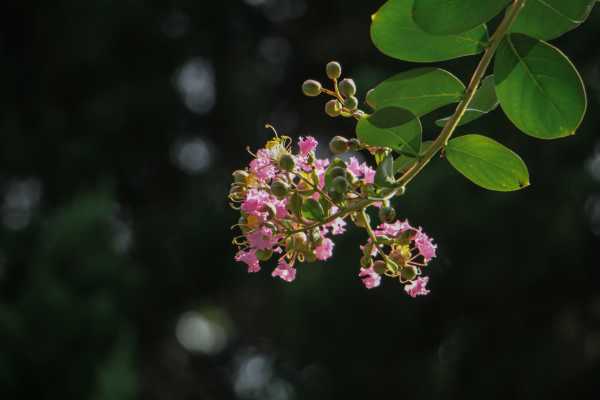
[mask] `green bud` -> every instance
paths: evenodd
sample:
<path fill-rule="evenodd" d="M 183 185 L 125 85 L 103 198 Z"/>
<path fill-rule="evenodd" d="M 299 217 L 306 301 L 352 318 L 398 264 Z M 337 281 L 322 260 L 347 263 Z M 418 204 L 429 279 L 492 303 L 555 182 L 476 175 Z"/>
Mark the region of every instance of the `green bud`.
<path fill-rule="evenodd" d="M 302 251 L 306 250 L 308 247 L 307 245 L 308 243 L 306 234 L 303 232 L 298 232 L 293 235 L 292 236 L 292 245 L 294 249 Z"/>
<path fill-rule="evenodd" d="M 325 112 L 328 116 L 333 117 L 338 117 L 341 113 L 342 109 L 342 105 L 341 104 L 338 100 L 333 99 L 328 101 L 325 105 Z"/>
<path fill-rule="evenodd" d="M 412 266 L 408 266 L 400 269 L 400 276 L 402 281 L 411 281 L 415 279 L 417 275 L 418 272 L 416 268 Z"/>
<path fill-rule="evenodd" d="M 320 232 L 319 228 L 315 228 L 310 231 L 310 239 L 313 243 L 318 244 L 320 244 L 322 241 L 321 230 Z"/>
<path fill-rule="evenodd" d="M 339 203 L 345 200 L 345 193 L 334 191 L 333 190 L 328 193 L 330 197 L 334 202 Z"/>
<path fill-rule="evenodd" d="M 293 170 L 295 166 L 295 161 L 292 155 L 288 154 L 284 154 L 280 157 L 279 162 L 279 167 L 281 170 L 288 171 L 293 171 Z"/>
<path fill-rule="evenodd" d="M 234 182 L 237 183 L 245 184 L 247 179 L 249 175 L 246 171 L 240 170 L 235 170 L 232 175 L 234 179 Z"/>
<path fill-rule="evenodd" d="M 272 257 L 273 253 L 273 251 L 271 250 L 260 250 L 256 251 L 256 253 L 257 258 L 261 261 L 267 261 Z"/>
<path fill-rule="evenodd" d="M 373 268 L 375 272 L 379 274 L 383 274 L 386 270 L 387 269 L 386 264 L 385 262 L 381 260 L 377 260 L 373 265 Z"/>
<path fill-rule="evenodd" d="M 329 175 L 332 179 L 334 179 L 338 177 L 345 177 L 347 173 L 346 169 L 342 167 L 338 166 L 333 168 L 330 170 Z"/>
<path fill-rule="evenodd" d="M 301 208 L 302 210 L 303 201 L 302 196 L 297 193 L 294 193 L 290 198 L 290 199 L 287 205 L 288 210 L 294 215 L 298 216 L 301 215 Z"/>
<path fill-rule="evenodd" d="M 378 213 L 380 221 L 383 223 L 393 223 L 396 217 L 396 212 L 394 208 L 390 207 L 384 207 L 386 206 L 379 208 L 379 213 Z"/>
<path fill-rule="evenodd" d="M 349 147 L 348 140 L 345 138 L 341 136 L 336 136 L 330 141 L 329 146 L 329 148 L 333 154 L 338 155 L 338 154 L 342 154 L 348 151 Z"/>
<path fill-rule="evenodd" d="M 343 79 L 339 84 L 339 90 L 342 95 L 347 98 L 355 95 L 357 91 L 356 85 L 354 81 L 351 79 Z"/>
<path fill-rule="evenodd" d="M 332 180 L 332 187 L 335 192 L 342 193 L 344 194 L 348 192 L 349 184 L 346 178 L 342 176 L 339 176 Z"/>
<path fill-rule="evenodd" d="M 359 140 L 355 138 L 351 138 L 353 139 L 350 139 L 349 144 L 350 151 L 357 151 L 361 150 L 361 144 Z"/>
<path fill-rule="evenodd" d="M 275 180 L 271 185 L 271 191 L 273 195 L 280 199 L 286 197 L 289 192 L 289 186 L 284 182 L 280 180 Z"/>
<path fill-rule="evenodd" d="M 371 89 L 367 92 L 365 100 L 366 104 L 370 106 L 371 108 L 375 109 L 375 107 L 373 99 L 374 89 Z"/>
<path fill-rule="evenodd" d="M 321 83 L 315 80 L 307 80 L 303 83 L 302 88 L 302 90 L 305 95 L 311 97 L 315 97 L 320 95 L 322 87 Z"/>
<path fill-rule="evenodd" d="M 352 111 L 356 110 L 358 107 L 358 99 L 354 96 L 350 96 L 344 100 L 344 106 L 348 109 Z"/>
<path fill-rule="evenodd" d="M 326 71 L 327 75 L 330 79 L 335 80 L 340 78 L 342 73 L 342 68 L 339 62 L 334 61 L 330 61 L 326 66 Z"/>

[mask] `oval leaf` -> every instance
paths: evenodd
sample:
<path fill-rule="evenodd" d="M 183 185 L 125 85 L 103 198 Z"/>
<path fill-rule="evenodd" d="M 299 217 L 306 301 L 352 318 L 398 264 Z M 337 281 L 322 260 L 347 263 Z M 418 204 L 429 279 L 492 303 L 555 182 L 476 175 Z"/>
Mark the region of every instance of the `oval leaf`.
<path fill-rule="evenodd" d="M 587 105 L 585 89 L 581 77 L 569 59 L 559 50 L 547 43 L 519 34 L 511 34 L 504 39 L 497 52 L 494 68 L 495 72 L 496 92 L 502 108 L 511 121 L 524 133 L 542 139 L 555 139 L 573 134 L 583 120 Z"/>
<path fill-rule="evenodd" d="M 445 148 L 446 157 L 452 166 L 474 183 L 486 189 L 504 192 L 518 190 L 529 185 L 529 175 L 526 165 L 518 155 L 503 145 L 487 137 L 479 135 L 466 135 L 451 140 Z"/>
<path fill-rule="evenodd" d="M 511 31 L 517 33 L 522 33 L 544 40 L 551 40 L 567 32 L 576 28 L 586 20 L 590 14 L 596 0 L 528 0 L 512 26 Z"/>
<path fill-rule="evenodd" d="M 469 105 L 465 113 L 459 122 L 458 126 L 461 126 L 479 118 L 488 113 L 496 109 L 499 103 L 498 102 L 495 90 L 495 82 L 493 74 L 484 78 L 473 99 Z M 443 127 L 451 117 L 445 117 L 447 118 L 440 119 L 436 121 L 436 125 Z"/>
<path fill-rule="evenodd" d="M 391 187 L 395 182 L 394 159 L 390 153 L 379 165 L 376 172 L 374 180 L 377 185 L 383 187 Z"/>
<path fill-rule="evenodd" d="M 509 4 L 511 0 L 415 0 L 414 5 L 414 20 L 420 28 L 427 32 L 435 34 L 448 34 L 465 32 L 482 24 L 490 20 Z"/>
<path fill-rule="evenodd" d="M 317 221 L 322 221 L 325 217 L 325 211 L 322 205 L 319 201 L 315 200 L 312 198 L 307 198 L 302 207 L 302 215 L 306 218 L 310 220 Z"/>
<path fill-rule="evenodd" d="M 370 116 L 359 121 L 356 128 L 357 137 L 364 143 L 371 146 L 383 147 L 387 147 L 399 152 L 415 156 L 419 153 L 421 147 L 422 127 L 419 119 L 407 110 L 396 107 L 387 107 L 379 110 Z"/>
<path fill-rule="evenodd" d="M 465 89 L 464 84 L 452 74 L 442 69 L 436 68 L 419 68 L 397 74 L 376 86 L 369 94 L 367 98 L 367 103 L 376 109 L 388 106 L 400 107 L 411 111 L 415 116 L 419 117 L 446 105 L 460 101 Z"/>
<path fill-rule="evenodd" d="M 414 0 L 389 0 L 372 16 L 371 37 L 374 44 L 381 52 L 391 57 L 402 60 L 416 62 L 428 62 L 441 61 L 479 53 L 484 50 L 483 45 L 488 39 L 487 28 L 482 25 L 463 33 L 446 36 L 433 35 L 424 31 L 413 21 L 412 12 Z"/>

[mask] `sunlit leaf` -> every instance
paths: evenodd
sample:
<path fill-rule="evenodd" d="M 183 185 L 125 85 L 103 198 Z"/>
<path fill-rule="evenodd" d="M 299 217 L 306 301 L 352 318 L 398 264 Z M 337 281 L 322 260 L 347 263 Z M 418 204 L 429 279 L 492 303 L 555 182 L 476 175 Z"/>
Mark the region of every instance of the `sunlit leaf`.
<path fill-rule="evenodd" d="M 376 111 L 375 113 L 366 118 L 361 119 L 358 123 L 356 129 L 357 137 L 364 143 L 372 146 L 387 147 L 397 151 L 406 153 L 410 155 L 416 155 L 420 152 L 421 145 L 422 127 L 420 121 L 410 111 L 397 107 L 387 107 Z"/>
<path fill-rule="evenodd" d="M 390 153 L 378 166 L 374 180 L 377 185 L 383 187 L 388 187 L 392 186 L 395 181 L 394 160 L 393 156 Z"/>
<path fill-rule="evenodd" d="M 483 116 L 488 113 L 496 109 L 499 103 L 498 102 L 495 91 L 495 86 L 494 75 L 487 76 L 489 77 L 484 78 L 481 84 L 469 106 L 459 122 L 458 126 L 464 125 Z M 445 117 L 447 118 L 440 119 L 436 121 L 436 125 L 443 127 L 451 117 Z"/>
<path fill-rule="evenodd" d="M 414 20 L 420 28 L 427 32 L 435 34 L 445 34 L 462 33 L 478 26 L 490 20 L 509 4 L 511 0 L 414 0 Z"/>

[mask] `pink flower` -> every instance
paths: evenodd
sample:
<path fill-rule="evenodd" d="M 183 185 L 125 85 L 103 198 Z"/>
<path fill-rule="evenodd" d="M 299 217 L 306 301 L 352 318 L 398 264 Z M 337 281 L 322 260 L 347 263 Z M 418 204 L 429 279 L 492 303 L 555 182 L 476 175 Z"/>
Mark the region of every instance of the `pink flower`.
<path fill-rule="evenodd" d="M 341 218 L 337 218 L 329 224 L 327 226 L 331 228 L 331 232 L 333 235 L 337 235 L 342 234 L 346 231 L 344 227 L 348 224 Z"/>
<path fill-rule="evenodd" d="M 260 271 L 260 266 L 259 261 L 256 255 L 256 250 L 250 250 L 248 251 L 240 251 L 236 254 L 235 259 L 236 261 L 245 263 L 248 267 L 248 273 L 254 273 Z"/>
<path fill-rule="evenodd" d="M 423 232 L 419 229 L 416 234 L 414 241 L 417 248 L 419 252 L 426 262 L 429 262 L 432 258 L 436 257 L 436 251 L 437 245 L 434 245 L 431 238 L 430 238 Z"/>
<path fill-rule="evenodd" d="M 358 177 L 362 176 L 362 168 L 361 166 L 355 157 L 350 157 L 347 163 L 347 167 L 348 171 L 352 172 L 356 177 Z"/>
<path fill-rule="evenodd" d="M 410 283 L 405 285 L 404 289 L 410 296 L 414 298 L 420 295 L 426 295 L 430 293 L 430 290 L 426 289 L 427 284 L 429 279 L 428 277 L 419 277 Z"/>
<path fill-rule="evenodd" d="M 269 202 L 271 195 L 265 191 L 254 189 L 250 189 L 247 194 L 245 199 L 241 206 L 241 210 L 247 213 L 247 214 L 258 215 L 261 211 L 265 203 Z"/>
<path fill-rule="evenodd" d="M 376 171 L 364 163 L 361 165 L 361 169 L 364 176 L 364 182 L 367 184 L 373 184 Z"/>
<path fill-rule="evenodd" d="M 296 275 L 296 269 L 288 264 L 285 259 L 281 259 L 278 265 L 274 271 L 273 269 L 272 276 L 274 277 L 278 277 L 287 282 L 291 282 L 295 279 Z"/>
<path fill-rule="evenodd" d="M 362 282 L 367 289 L 371 289 L 379 286 L 381 282 L 381 276 L 375 272 L 373 268 L 371 267 L 367 269 L 363 268 L 362 267 L 358 275 L 361 278 Z"/>
<path fill-rule="evenodd" d="M 277 243 L 278 239 L 274 237 L 272 231 L 266 227 L 262 226 L 262 227 L 254 231 L 247 234 L 246 236 L 249 243 L 252 248 L 258 250 L 269 250 L 273 248 L 276 243 Z"/>
<path fill-rule="evenodd" d="M 259 180 L 263 181 L 271 179 L 276 175 L 277 169 L 273 164 L 271 157 L 267 149 L 260 149 L 257 153 L 257 158 L 250 162 L 250 170 Z"/>
<path fill-rule="evenodd" d="M 378 229 L 374 231 L 375 235 L 380 236 L 387 236 L 394 237 L 408 230 L 415 230 L 407 221 L 401 222 L 399 220 L 392 224 L 385 223 L 378 226 Z"/>
<path fill-rule="evenodd" d="M 378 253 L 377 246 L 372 246 L 371 249 L 370 255 L 373 257 L 377 255 Z M 372 243 L 371 239 L 370 238 L 367 242 L 367 245 L 363 246 L 359 246 L 361 251 L 364 254 L 366 247 L 366 246 L 370 246 Z"/>
<path fill-rule="evenodd" d="M 306 138 L 300 137 L 298 143 L 299 148 L 300 152 L 301 155 L 305 156 L 310 152 L 315 150 L 318 144 L 318 143 L 315 138 L 311 136 L 307 136 Z"/>
<path fill-rule="evenodd" d="M 325 238 L 320 245 L 315 248 L 315 255 L 317 259 L 323 261 L 328 259 L 332 257 L 334 244 L 330 239 L 326 238 Z"/>

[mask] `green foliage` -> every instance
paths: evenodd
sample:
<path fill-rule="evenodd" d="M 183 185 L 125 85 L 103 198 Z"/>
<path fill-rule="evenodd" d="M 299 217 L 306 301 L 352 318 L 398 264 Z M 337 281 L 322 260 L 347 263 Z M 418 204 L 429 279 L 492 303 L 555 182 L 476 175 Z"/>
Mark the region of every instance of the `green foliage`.
<path fill-rule="evenodd" d="M 317 221 L 322 221 L 325 217 L 325 210 L 320 202 L 311 198 L 309 198 L 304 201 L 302 208 L 302 215 L 306 218 L 310 220 Z"/>
<path fill-rule="evenodd" d="M 551 40 L 567 32 L 576 28 L 586 20 L 591 12 L 596 0 L 530 0 L 525 3 L 524 8 L 513 25 L 512 32 L 526 34 L 533 37 L 544 40 Z"/>
<path fill-rule="evenodd" d="M 464 56 L 477 54 L 483 51 L 484 45 L 488 40 L 487 29 L 483 24 L 469 31 L 449 36 L 434 35 L 426 32 L 417 25 L 412 17 L 414 0 L 388 0 L 372 17 L 371 35 L 374 45 L 383 53 L 398 60 L 417 62 L 427 62 L 442 61 Z"/>
<path fill-rule="evenodd" d="M 457 1 L 447 0 L 415 0 L 413 11 L 414 19 L 418 26 L 427 32 L 434 34 L 455 34 L 464 32 L 474 28 L 488 21 L 500 12 L 511 0 L 461 0 Z"/>
<path fill-rule="evenodd" d="M 499 143 L 485 136 L 471 134 L 458 137 L 450 141 L 446 147 L 446 157 L 452 166 L 474 183 L 486 189 L 505 192 L 517 190 L 529 185 L 529 174 L 526 166 L 522 159 L 512 151 Z"/>
<path fill-rule="evenodd" d="M 512 122 L 526 134 L 542 139 L 554 139 L 574 134 L 583 119 L 587 104 L 585 90 L 581 78 L 573 65 L 561 51 L 545 42 L 520 34 L 512 34 L 507 36 L 499 47 L 494 68 L 496 85 L 496 92 L 502 108 Z"/>
<path fill-rule="evenodd" d="M 494 76 L 490 75 L 483 79 L 482 82 L 473 99 L 466 110 L 465 114 L 460 119 L 458 126 L 464 125 L 479 118 L 496 109 L 499 103 L 495 91 L 495 83 Z M 450 118 L 450 116 L 436 121 L 436 125 L 443 127 Z"/>
<path fill-rule="evenodd" d="M 412 112 L 415 116 L 419 117 L 446 105 L 460 101 L 464 93 L 465 88 L 462 82 L 452 74 L 442 69 L 426 67 L 406 71 L 393 76 L 377 85 L 367 96 L 367 102 L 376 109 L 391 106 L 403 108 Z"/>
<path fill-rule="evenodd" d="M 376 170 L 376 174 L 374 180 L 377 185 L 383 187 L 391 187 L 395 182 L 394 157 L 390 154 L 385 157 Z"/>
<path fill-rule="evenodd" d="M 410 111 L 396 107 L 385 107 L 366 118 L 362 118 L 358 123 L 356 129 L 357 136 L 362 142 L 372 146 L 387 147 L 399 152 L 405 153 L 411 155 L 416 155 L 419 153 L 421 146 L 422 127 L 420 121 Z"/>

